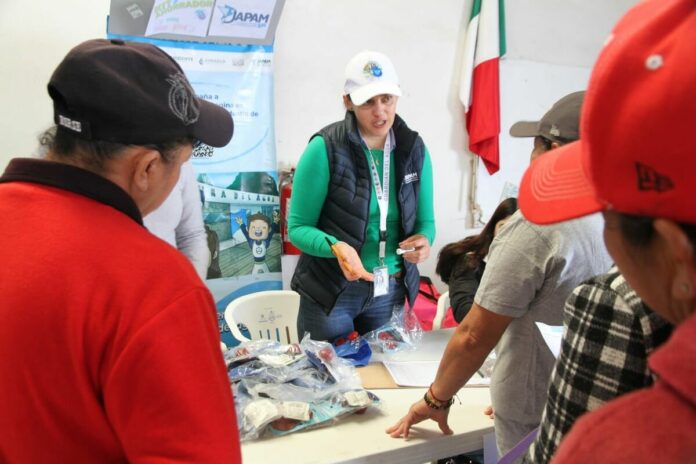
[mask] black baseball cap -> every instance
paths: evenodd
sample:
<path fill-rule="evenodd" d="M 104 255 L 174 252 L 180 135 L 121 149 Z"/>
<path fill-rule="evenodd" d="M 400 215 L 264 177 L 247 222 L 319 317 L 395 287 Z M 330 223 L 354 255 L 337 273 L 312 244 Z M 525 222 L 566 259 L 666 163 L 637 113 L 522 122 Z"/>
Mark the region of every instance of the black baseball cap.
<path fill-rule="evenodd" d="M 520 121 L 514 124 L 510 129 L 510 135 L 514 137 L 533 137 L 540 136 L 544 138 L 561 144 L 565 144 L 579 139 L 579 124 L 582 105 L 586 91 L 577 91 L 563 97 L 555 103 L 543 116 L 539 121 Z"/>
<path fill-rule="evenodd" d="M 233 121 L 229 112 L 222 107 L 197 97 L 178 63 L 156 46 L 144 43 L 119 40 L 94 39 L 82 43 L 71 50 L 55 70 L 48 84 L 48 91 L 54 103 L 54 120 L 60 130 L 66 130 L 83 139 L 139 145 L 162 143 L 186 137 L 217 147 L 225 146 L 231 139 L 233 132 Z"/>

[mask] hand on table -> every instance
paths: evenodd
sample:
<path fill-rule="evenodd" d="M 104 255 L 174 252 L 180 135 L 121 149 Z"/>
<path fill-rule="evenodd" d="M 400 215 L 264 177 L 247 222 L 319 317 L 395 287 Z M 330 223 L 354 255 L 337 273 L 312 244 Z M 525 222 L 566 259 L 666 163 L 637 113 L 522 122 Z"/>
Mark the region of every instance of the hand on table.
<path fill-rule="evenodd" d="M 425 236 L 418 234 L 409 237 L 399 243 L 399 247 L 402 249 L 416 248 L 414 251 L 405 253 L 402 255 L 403 259 L 411 263 L 416 264 L 423 262 L 429 257 L 430 251 L 430 246 L 428 240 Z"/>
<path fill-rule="evenodd" d="M 488 416 L 492 421 L 494 418 L 494 411 L 491 404 L 484 409 L 483 413 Z"/>
<path fill-rule="evenodd" d="M 427 419 L 431 419 L 438 423 L 440 430 L 446 435 L 451 435 L 453 432 L 447 422 L 449 409 L 436 409 L 430 408 L 422 399 L 412 405 L 407 414 L 394 425 L 385 431 L 393 438 L 408 438 L 411 426 L 412 426 Z"/>
<path fill-rule="evenodd" d="M 332 251 L 336 257 L 343 273 L 346 279 L 350 281 L 355 281 L 361 279 L 368 281 L 374 281 L 374 275 L 365 269 L 357 252 L 353 247 L 344 242 L 338 242 L 332 245 Z"/>

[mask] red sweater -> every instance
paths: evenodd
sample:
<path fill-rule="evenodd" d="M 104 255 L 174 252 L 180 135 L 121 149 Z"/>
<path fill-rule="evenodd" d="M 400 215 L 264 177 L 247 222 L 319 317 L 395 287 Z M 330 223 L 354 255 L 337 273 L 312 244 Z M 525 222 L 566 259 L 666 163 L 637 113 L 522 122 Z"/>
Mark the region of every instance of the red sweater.
<path fill-rule="evenodd" d="M 563 440 L 554 456 L 553 463 L 641 463 L 696 464 L 696 313 L 678 326 L 668 341 L 649 358 L 650 369 L 659 377 L 653 386 L 622 396 L 578 420 L 569 433 Z"/>
<path fill-rule="evenodd" d="M 0 183 L 0 359 L 0 462 L 42 463 L 49 462 L 203 462 L 228 463 L 242 462 L 232 394 L 221 354 L 214 304 L 210 294 L 186 259 L 172 247 L 147 232 L 131 198 L 112 183 L 85 171 L 40 160 L 12 161 Z M 65 191 L 63 183 L 84 193 Z M 33 182 L 62 186 L 57 188 Z M 31 182 L 16 182 L 24 177 Z"/>

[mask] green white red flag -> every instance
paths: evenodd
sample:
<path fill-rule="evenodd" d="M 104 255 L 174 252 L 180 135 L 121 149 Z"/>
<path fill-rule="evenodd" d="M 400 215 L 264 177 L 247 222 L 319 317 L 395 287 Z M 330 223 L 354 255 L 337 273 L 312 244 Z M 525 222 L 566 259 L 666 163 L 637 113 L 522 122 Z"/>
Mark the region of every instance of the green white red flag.
<path fill-rule="evenodd" d="M 499 152 L 500 115 L 499 59 L 505 53 L 504 0 L 474 0 L 472 13 L 465 38 L 465 44 L 460 91 L 459 96 L 466 114 L 466 126 L 469 137 L 469 150 L 481 157 L 489 173 L 493 174 L 500 169 Z"/>

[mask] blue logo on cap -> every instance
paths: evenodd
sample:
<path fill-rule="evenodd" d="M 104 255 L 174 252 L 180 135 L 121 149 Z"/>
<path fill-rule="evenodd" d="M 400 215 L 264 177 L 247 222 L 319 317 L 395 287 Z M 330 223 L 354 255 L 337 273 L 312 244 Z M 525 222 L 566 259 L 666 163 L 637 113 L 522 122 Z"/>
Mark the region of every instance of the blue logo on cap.
<path fill-rule="evenodd" d="M 378 78 L 382 76 L 383 72 L 381 66 L 377 63 L 373 61 L 369 61 L 363 68 L 363 71 L 366 77 L 374 77 Z"/>

